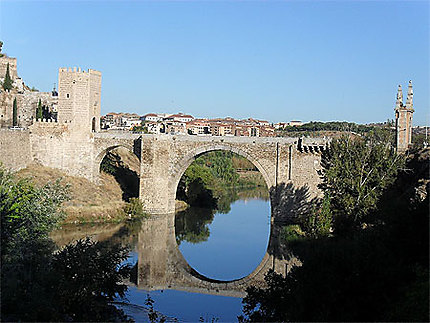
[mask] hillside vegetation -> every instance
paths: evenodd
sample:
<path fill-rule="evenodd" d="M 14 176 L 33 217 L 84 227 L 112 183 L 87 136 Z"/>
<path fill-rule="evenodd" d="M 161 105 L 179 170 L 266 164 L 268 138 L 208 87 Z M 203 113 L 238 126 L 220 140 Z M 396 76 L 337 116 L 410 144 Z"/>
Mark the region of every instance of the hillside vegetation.
<path fill-rule="evenodd" d="M 178 186 L 176 198 L 185 202 L 192 206 L 215 208 L 221 207 L 220 202 L 224 200 L 224 196 L 231 194 L 231 189 L 237 187 L 266 187 L 266 184 L 261 174 L 252 163 L 245 158 L 231 152 L 225 151 L 213 151 L 199 156 L 187 169 L 181 179 Z"/>
<path fill-rule="evenodd" d="M 122 211 L 126 204 L 122 199 L 123 192 L 120 186 L 113 176 L 105 173 L 100 173 L 100 186 L 84 178 L 69 176 L 59 170 L 38 165 L 32 165 L 19 171 L 15 174 L 20 178 L 30 178 L 37 187 L 41 187 L 50 182 L 60 179 L 62 184 L 70 186 L 70 200 L 65 202 L 62 207 L 63 211 L 67 214 L 65 221 L 66 223 L 89 222 L 111 222 L 119 221 L 125 218 L 124 212 Z"/>

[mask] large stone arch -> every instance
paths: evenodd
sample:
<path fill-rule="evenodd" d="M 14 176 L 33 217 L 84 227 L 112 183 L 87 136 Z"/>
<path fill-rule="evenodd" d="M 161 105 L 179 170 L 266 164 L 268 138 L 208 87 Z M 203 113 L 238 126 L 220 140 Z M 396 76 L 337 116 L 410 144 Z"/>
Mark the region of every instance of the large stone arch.
<path fill-rule="evenodd" d="M 273 262 L 272 257 L 267 250 L 259 264 L 252 272 L 242 278 L 226 281 L 218 280 L 207 277 L 200 273 L 191 266 L 188 263 L 176 245 L 175 250 L 172 255 L 176 264 L 177 268 L 181 273 L 180 276 L 184 278 L 190 284 L 201 289 L 230 290 L 238 290 L 242 292 L 248 287 L 251 282 L 264 281 L 264 275 L 271 266 Z M 180 179 L 186 170 L 196 158 L 206 153 L 213 151 L 231 151 L 249 160 L 258 170 L 262 175 L 269 191 L 273 184 L 268 172 L 258 160 L 243 150 L 231 145 L 224 143 L 212 143 L 207 145 L 201 146 L 191 150 L 176 163 L 173 167 L 169 184 L 170 192 L 169 191 L 170 200 L 174 201 L 176 196 L 176 192 Z M 267 249 L 272 244 L 268 241 Z M 175 236 L 174 230 L 172 237 Z M 173 239 L 175 244 L 177 240 Z"/>
<path fill-rule="evenodd" d="M 246 152 L 234 146 L 222 143 L 214 143 L 203 146 L 200 146 L 188 152 L 179 162 L 174 165 L 171 172 L 172 176 L 169 180 L 169 198 L 174 202 L 176 195 L 177 188 L 179 183 L 180 179 L 186 170 L 196 158 L 208 152 L 215 151 L 230 151 L 235 153 L 245 158 L 251 162 L 258 170 L 262 175 L 266 183 L 268 190 L 274 185 L 268 172 L 258 160 Z"/>

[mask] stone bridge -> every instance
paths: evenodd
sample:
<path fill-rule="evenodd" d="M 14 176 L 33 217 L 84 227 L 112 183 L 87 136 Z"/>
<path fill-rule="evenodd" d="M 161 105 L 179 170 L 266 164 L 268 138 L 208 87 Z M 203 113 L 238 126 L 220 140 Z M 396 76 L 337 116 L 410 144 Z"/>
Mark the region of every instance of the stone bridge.
<path fill-rule="evenodd" d="M 77 131 L 65 124 L 37 122 L 24 131 L 0 129 L 0 163 L 14 171 L 23 168 L 34 162 L 49 167 L 60 169 L 73 176 L 84 177 L 94 182 L 98 181 L 101 162 L 107 152 L 118 147 L 124 147 L 136 154 L 140 161 L 140 188 L 139 195 L 144 205 L 145 211 L 152 214 L 163 214 L 175 212 L 175 198 L 177 186 L 182 175 L 195 158 L 206 152 L 217 150 L 232 151 L 246 158 L 254 164 L 261 173 L 273 197 L 279 192 L 278 188 L 283 185 L 291 184 L 297 188 L 306 187 L 310 196 L 318 196 L 319 192 L 317 186 L 320 181 L 318 173 L 320 166 L 320 152 L 325 149 L 328 140 L 321 138 L 224 137 L 179 135 L 143 135 L 120 132 L 99 132 Z"/>
<path fill-rule="evenodd" d="M 175 199 L 177 187 L 181 177 L 190 164 L 199 156 L 207 152 L 218 150 L 231 151 L 246 158 L 254 164 L 261 173 L 269 189 L 273 190 L 281 184 L 291 183 L 296 187 L 306 186 L 311 196 L 316 196 L 320 193 L 317 187 L 320 181 L 318 173 L 320 166 L 320 154 L 327 144 L 327 140 L 323 138 L 273 138 L 251 137 L 226 137 L 175 135 L 139 135 L 114 134 L 108 132 L 104 133 L 95 133 L 94 138 L 95 150 L 93 165 L 93 179 L 97 178 L 100 163 L 107 152 L 117 147 L 122 146 L 134 152 L 139 158 L 141 163 L 140 172 L 140 190 L 139 195 L 144 205 L 145 211 L 151 214 L 163 214 L 175 212 Z"/>

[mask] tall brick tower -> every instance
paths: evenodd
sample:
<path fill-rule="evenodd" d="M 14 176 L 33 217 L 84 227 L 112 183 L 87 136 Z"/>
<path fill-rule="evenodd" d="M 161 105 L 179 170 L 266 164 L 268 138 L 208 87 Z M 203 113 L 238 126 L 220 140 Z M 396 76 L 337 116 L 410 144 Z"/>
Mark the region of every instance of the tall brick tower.
<path fill-rule="evenodd" d="M 403 103 L 403 95 L 401 86 L 400 84 L 398 88 L 396 104 L 395 108 L 396 126 L 396 148 L 398 152 L 404 152 L 408 149 L 412 139 L 412 118 L 414 110 L 413 107 L 413 96 L 412 81 L 409 81 L 407 98 L 405 106 Z"/>
<path fill-rule="evenodd" d="M 62 123 L 71 123 L 73 128 L 83 132 L 90 131 L 95 132 L 100 129 L 101 73 L 101 72 L 91 69 L 84 71 L 69 68 L 59 68 L 58 94 L 58 121 Z"/>

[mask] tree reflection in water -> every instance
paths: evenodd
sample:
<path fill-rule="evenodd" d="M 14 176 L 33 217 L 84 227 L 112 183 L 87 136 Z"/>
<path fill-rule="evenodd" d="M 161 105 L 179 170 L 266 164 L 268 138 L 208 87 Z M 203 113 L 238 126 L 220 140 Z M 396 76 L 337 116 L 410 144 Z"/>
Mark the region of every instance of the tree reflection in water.
<path fill-rule="evenodd" d="M 261 199 L 266 201 L 269 200 L 269 193 L 266 187 L 257 187 L 255 188 L 234 188 L 226 190 L 224 194 L 217 200 L 217 208 L 214 209 L 191 207 L 183 211 L 177 213 L 175 219 L 175 232 L 177 244 L 180 245 L 182 241 L 186 241 L 195 244 L 207 241 L 210 235 L 209 225 L 213 222 L 215 214 L 228 214 L 231 210 L 231 204 L 238 200 Z"/>

